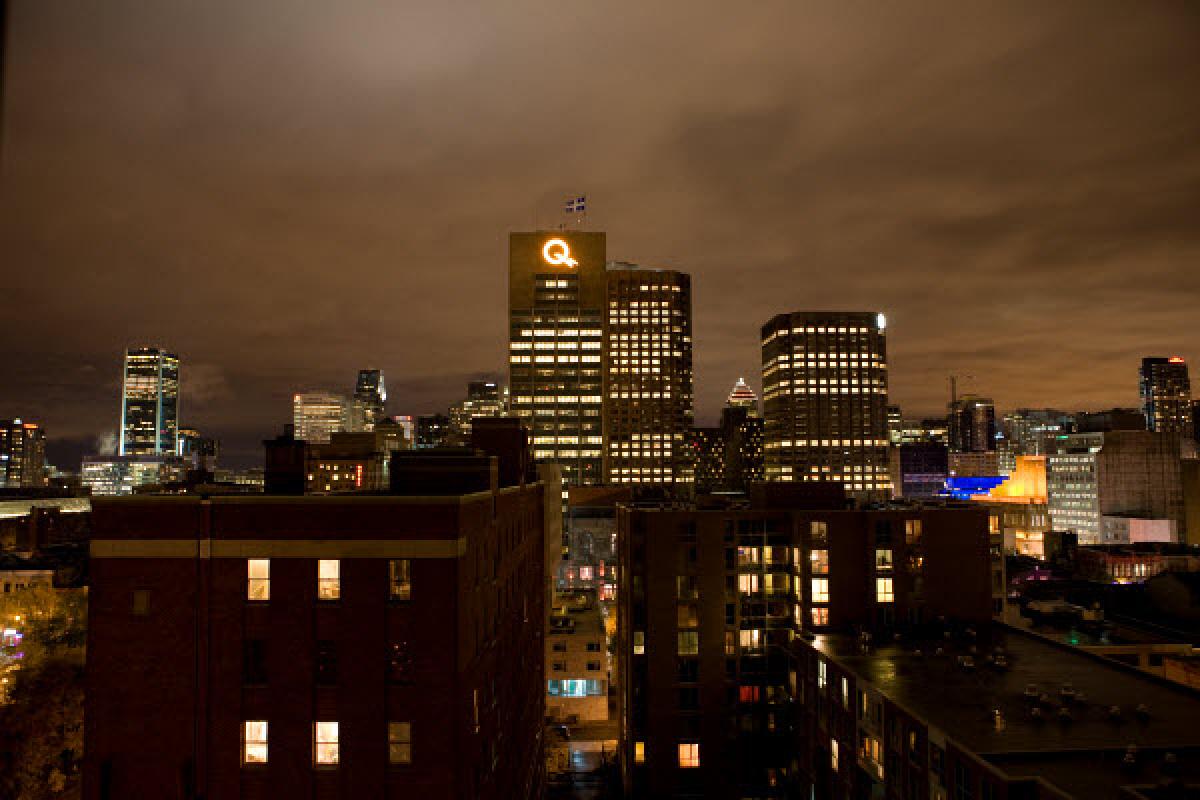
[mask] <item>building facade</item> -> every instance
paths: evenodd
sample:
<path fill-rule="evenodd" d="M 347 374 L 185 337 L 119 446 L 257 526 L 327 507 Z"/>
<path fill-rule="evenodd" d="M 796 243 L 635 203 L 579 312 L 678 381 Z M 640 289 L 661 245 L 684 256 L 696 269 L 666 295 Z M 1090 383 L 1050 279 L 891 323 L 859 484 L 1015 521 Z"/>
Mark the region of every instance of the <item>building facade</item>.
<path fill-rule="evenodd" d="M 606 271 L 607 321 L 605 344 L 604 460 L 606 483 L 690 488 L 694 480 L 687 445 L 693 422 L 692 313 L 690 276 L 679 271 L 642 268 L 632 264 L 612 263 Z"/>
<path fill-rule="evenodd" d="M 317 444 L 328 443 L 333 433 L 347 430 L 351 414 L 351 407 L 345 396 L 331 392 L 319 391 L 296 393 L 293 397 L 293 424 L 296 439 Z"/>
<path fill-rule="evenodd" d="M 799 312 L 776 316 L 762 327 L 765 474 L 768 481 L 838 481 L 852 494 L 865 499 L 886 499 L 890 494 L 887 416 L 888 379 L 887 375 L 885 319 L 882 314 L 861 312 Z"/>
<path fill-rule="evenodd" d="M 353 398 L 354 430 L 373 431 L 376 423 L 383 419 L 386 413 L 387 390 L 383 371 L 379 369 L 359 370 Z"/>
<path fill-rule="evenodd" d="M 35 488 L 47 486 L 44 431 L 39 425 L 19 419 L 0 420 L 0 488 Z"/>
<path fill-rule="evenodd" d="M 948 413 L 947 424 L 951 452 L 977 452 L 994 451 L 996 447 L 996 427 L 994 403 L 990 398 L 968 395 L 954 400 L 950 405 Z"/>
<path fill-rule="evenodd" d="M 1184 357 L 1143 357 L 1139 374 L 1139 391 L 1147 430 L 1172 434 L 1186 440 L 1193 440 L 1192 401 L 1188 368 Z"/>
<path fill-rule="evenodd" d="M 101 456 L 84 456 L 81 466 L 81 485 L 95 495 L 131 495 L 140 487 L 169 484 L 184 481 L 191 463 L 188 459 L 175 455 Z"/>
<path fill-rule="evenodd" d="M 178 449 L 179 391 L 180 362 L 176 355 L 156 347 L 128 348 L 124 353 L 121 421 L 117 454 L 123 456 L 141 456 L 145 455 L 168 456 L 176 454 Z"/>
<path fill-rule="evenodd" d="M 495 382 L 483 381 L 468 382 L 466 398 L 448 409 L 449 426 L 445 442 L 451 446 L 464 446 L 470 442 L 472 420 L 478 417 L 503 417 L 507 412 L 506 404 L 507 392 L 502 390 Z"/>
<path fill-rule="evenodd" d="M 546 689 L 543 665 L 546 585 L 543 484 L 497 487 L 494 480 L 482 489 L 436 496 L 239 497 L 154 497 L 96 502 L 91 551 L 83 798 L 95 800 L 135 797 L 505 798 L 542 796 L 544 780 L 542 736 Z"/>
<path fill-rule="evenodd" d="M 790 648 L 798 636 L 858 627 L 889 630 L 946 616 L 982 623 L 991 617 L 990 571 L 986 512 L 973 509 L 832 510 L 843 502 L 840 492 L 818 504 L 777 500 L 764 488 L 745 511 L 622 507 L 617 510 L 623 584 L 620 591 L 617 654 L 621 688 L 622 759 L 626 796 L 636 798 L 791 797 L 795 778 L 792 713 L 803 698 L 796 693 L 789 663 Z"/>
<path fill-rule="evenodd" d="M 603 481 L 603 442 L 604 332 L 607 303 L 605 267 L 606 251 L 604 232 L 544 231 L 510 234 L 509 256 L 509 379 L 511 412 L 523 420 L 532 432 L 535 459 L 560 464 L 565 485 L 592 485 Z"/>
<path fill-rule="evenodd" d="M 1052 529 L 1077 533 L 1080 544 L 1104 544 L 1102 516 L 1113 515 L 1175 521 L 1181 534 L 1184 527 L 1184 505 L 1178 435 L 1144 431 L 1111 431 L 1104 433 L 1071 434 L 1056 437 L 1046 458 L 1048 504 Z"/>

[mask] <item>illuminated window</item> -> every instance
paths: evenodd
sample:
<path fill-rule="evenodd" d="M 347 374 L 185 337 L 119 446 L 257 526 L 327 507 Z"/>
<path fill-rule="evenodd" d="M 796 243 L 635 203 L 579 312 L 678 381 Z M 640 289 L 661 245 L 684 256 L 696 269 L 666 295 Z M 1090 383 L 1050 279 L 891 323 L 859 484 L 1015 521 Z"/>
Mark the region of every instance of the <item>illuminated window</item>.
<path fill-rule="evenodd" d="M 812 595 L 811 602 L 816 603 L 827 603 L 829 600 L 829 580 L 826 578 L 812 578 L 811 583 Z"/>
<path fill-rule="evenodd" d="M 388 722 L 389 764 L 410 764 L 412 760 L 411 722 Z"/>
<path fill-rule="evenodd" d="M 700 766 L 699 743 L 680 743 L 678 746 L 678 760 L 680 768 L 695 768 Z"/>
<path fill-rule="evenodd" d="M 678 634 L 678 655 L 698 655 L 698 631 L 680 631 Z"/>
<path fill-rule="evenodd" d="M 247 588 L 247 599 L 253 601 L 268 601 L 270 594 L 270 561 L 266 559 L 248 559 L 247 566 L 248 583 Z"/>
<path fill-rule="evenodd" d="M 759 591 L 759 574 L 740 574 L 738 577 L 739 591 L 744 594 L 753 594 Z"/>
<path fill-rule="evenodd" d="M 832 771 L 836 773 L 839 768 L 839 742 L 835 739 L 831 739 L 830 753 L 831 755 L 831 765 Z"/>
<path fill-rule="evenodd" d="M 327 722 L 314 722 L 314 761 L 317 766 L 336 766 L 339 762 L 339 747 L 338 722 Z"/>
<path fill-rule="evenodd" d="M 905 520 L 905 533 L 906 543 L 910 544 L 914 544 L 920 541 L 922 534 L 922 524 L 921 520 Z"/>
<path fill-rule="evenodd" d="M 739 644 L 744 650 L 752 652 L 762 649 L 763 643 L 762 631 L 758 629 L 739 630 Z"/>
<path fill-rule="evenodd" d="M 876 578 L 876 588 L 877 602 L 884 603 L 889 603 L 894 602 L 893 578 Z"/>
<path fill-rule="evenodd" d="M 827 685 L 827 663 L 822 660 L 818 660 L 818 673 L 817 680 L 819 688 L 825 688 Z"/>
<path fill-rule="evenodd" d="M 824 575 L 829 573 L 829 551 L 826 549 L 815 549 L 810 552 L 811 570 L 813 575 Z"/>
<path fill-rule="evenodd" d="M 411 599 L 411 562 L 407 559 L 391 559 L 389 563 L 389 599 L 396 601 L 407 601 Z"/>
<path fill-rule="evenodd" d="M 245 721 L 243 727 L 242 763 L 246 765 L 253 764 L 265 764 L 268 760 L 268 721 Z"/>
<path fill-rule="evenodd" d="M 322 600 L 335 600 L 340 598 L 340 560 L 318 560 L 318 598 Z"/>
<path fill-rule="evenodd" d="M 644 741 L 637 741 L 635 744 L 635 763 L 645 763 L 645 745 Z"/>
<path fill-rule="evenodd" d="M 823 521 L 812 521 L 810 524 L 810 535 L 815 538 L 818 537 L 823 537 L 827 536 L 827 523 Z"/>
<path fill-rule="evenodd" d="M 829 609 L 826 607 L 812 607 L 811 612 L 812 624 L 815 626 L 824 626 L 829 624 Z"/>
<path fill-rule="evenodd" d="M 892 551 L 887 548 L 877 548 L 875 552 L 875 565 L 877 570 L 889 570 L 893 567 Z"/>
<path fill-rule="evenodd" d="M 645 633 L 642 631 L 635 631 L 633 634 L 633 653 L 636 655 L 645 655 Z"/>

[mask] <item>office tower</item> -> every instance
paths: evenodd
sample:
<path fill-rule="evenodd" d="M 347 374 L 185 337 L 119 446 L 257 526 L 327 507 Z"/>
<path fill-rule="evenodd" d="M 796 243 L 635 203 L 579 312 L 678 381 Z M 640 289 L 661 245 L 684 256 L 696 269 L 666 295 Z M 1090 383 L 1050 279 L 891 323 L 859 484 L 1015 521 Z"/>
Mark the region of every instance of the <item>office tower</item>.
<path fill-rule="evenodd" d="M 886 499 L 890 493 L 887 417 L 886 321 L 883 314 L 860 312 L 797 312 L 776 316 L 762 327 L 762 352 L 765 431 L 765 470 L 767 480 L 841 482 L 852 495 L 865 499 Z"/>
<path fill-rule="evenodd" d="M 604 232 L 546 231 L 511 234 L 509 261 L 509 380 L 512 413 L 523 421 L 532 433 L 535 458 L 539 461 L 560 464 L 565 485 L 597 484 L 603 480 L 603 368 L 605 311 L 607 306 Z"/>
<path fill-rule="evenodd" d="M 173 455 L 177 453 L 180 363 L 176 355 L 155 347 L 127 348 L 124 357 L 121 420 L 118 455 L 127 456 L 152 455 Z"/>
<path fill-rule="evenodd" d="M 796 693 L 805 699 L 797 707 L 789 752 L 800 766 L 792 798 L 953 798 L 957 800 L 1102 800 L 1183 797 L 1200 776 L 1200 739 L 1195 722 L 1200 716 L 1200 701 L 1195 690 L 1150 673 L 1014 627 L 984 624 L 964 630 L 959 625 L 905 636 L 895 641 L 878 639 L 867 647 L 851 632 L 794 640 Z"/>
<path fill-rule="evenodd" d="M 465 446 L 471 441 L 472 420 L 478 417 L 496 418 L 504 416 L 506 412 L 503 394 L 495 382 L 473 381 L 468 383 L 466 398 L 449 408 L 449 425 L 445 442 L 452 446 Z"/>
<path fill-rule="evenodd" d="M 888 439 L 890 445 L 894 446 L 899 444 L 901 439 L 904 425 L 900 406 L 896 405 L 888 405 L 886 409 L 887 419 Z"/>
<path fill-rule="evenodd" d="M 1074 418 L 1069 413 L 1053 409 L 1019 409 L 1002 417 L 1002 428 L 1005 441 L 1014 455 L 1027 456 L 1042 456 L 1047 452 L 1047 439 L 1061 434 L 1073 432 Z"/>
<path fill-rule="evenodd" d="M 618 673 L 621 677 L 621 763 L 627 798 L 781 798 L 810 796 L 797 791 L 792 717 L 814 700 L 796 691 L 790 653 L 794 642 L 805 636 L 858 628 L 876 631 L 879 641 L 889 641 L 896 625 L 928 625 L 943 615 L 962 624 L 980 624 L 992 618 L 987 513 L 981 509 L 925 509 L 846 511 L 840 486 L 768 483 L 754 487 L 749 508 L 704 510 L 673 505 L 654 508 L 624 504 L 617 509 L 620 573 L 628 588 L 618 596 Z M 823 488 L 821 497 L 805 496 Z"/>
<path fill-rule="evenodd" d="M 328 443 L 332 433 L 346 431 L 350 408 L 345 397 L 335 393 L 319 391 L 296 393 L 293 398 L 293 421 L 295 438 L 311 443 Z"/>
<path fill-rule="evenodd" d="M 743 378 L 739 377 L 728 396 L 726 406 L 731 407 L 742 407 L 748 409 L 748 416 L 755 417 L 761 416 L 759 410 L 758 399 L 752 388 L 748 386 Z"/>
<path fill-rule="evenodd" d="M 376 423 L 384 417 L 387 394 L 383 371 L 378 369 L 369 369 L 359 371 L 353 399 L 353 426 L 355 430 L 372 431 Z"/>
<path fill-rule="evenodd" d="M 100 455 L 84 456 L 81 465 L 81 484 L 94 495 L 131 495 L 140 487 L 156 486 L 184 482 L 192 462 L 174 454 L 159 455 L 144 455 L 110 456 Z"/>
<path fill-rule="evenodd" d="M 1179 541 L 1183 533 L 1184 515 L 1180 459 L 1180 441 L 1177 435 L 1144 431 L 1112 431 L 1061 435 L 1049 441 L 1051 448 L 1046 458 L 1048 504 L 1052 529 L 1077 533 L 1080 544 L 1128 543 L 1105 537 L 1105 519 L 1110 520 L 1109 529 L 1123 525 L 1114 518 L 1166 521 L 1172 540 Z"/>
<path fill-rule="evenodd" d="M 414 463 L 396 467 L 392 494 L 315 497 L 160 497 L 95 500 L 90 572 L 83 798 L 105 798 L 533 798 L 545 791 L 542 746 L 546 684 L 543 662 L 546 619 L 545 540 L 557 543 L 558 531 L 548 528 L 544 509 L 558 507 L 558 486 L 539 483 L 499 487 L 496 459 L 476 455 L 412 453 Z M 410 495 L 408 486 L 437 487 L 437 494 Z"/>
<path fill-rule="evenodd" d="M 947 424 L 951 452 L 986 452 L 996 450 L 996 432 L 995 411 L 993 401 L 989 398 L 968 395 L 954 400 L 950 403 Z"/>
<path fill-rule="evenodd" d="M 721 427 L 697 427 L 692 430 L 689 439 L 690 456 L 692 463 L 691 469 L 693 474 L 694 491 L 698 494 L 723 491 L 725 489 L 726 445 Z"/>
<path fill-rule="evenodd" d="M 416 417 L 415 428 L 415 447 L 423 449 L 436 448 L 446 446 L 450 420 L 446 415 L 439 414 L 421 415 Z"/>
<path fill-rule="evenodd" d="M 1140 371 L 1140 394 L 1146 429 L 1153 432 L 1170 433 L 1188 441 L 1193 439 L 1192 401 L 1187 364 L 1183 357 L 1151 357 L 1143 358 Z"/>
<path fill-rule="evenodd" d="M 34 488 L 48 485 L 46 473 L 44 431 L 39 425 L 19 419 L 0 420 L 0 488 Z"/>
<path fill-rule="evenodd" d="M 692 484 L 693 478 L 686 442 L 693 424 L 692 316 L 690 276 L 675 270 L 641 268 L 627 263 L 612 263 L 607 270 L 606 398 L 603 404 L 605 483 L 672 487 Z"/>

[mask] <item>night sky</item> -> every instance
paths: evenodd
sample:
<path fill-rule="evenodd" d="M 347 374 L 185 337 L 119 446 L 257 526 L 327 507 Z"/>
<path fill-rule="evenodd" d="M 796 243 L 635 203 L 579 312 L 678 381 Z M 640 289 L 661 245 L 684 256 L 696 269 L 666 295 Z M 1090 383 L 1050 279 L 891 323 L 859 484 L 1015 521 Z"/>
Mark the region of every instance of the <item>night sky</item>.
<path fill-rule="evenodd" d="M 759 386 L 758 326 L 776 313 L 802 309 L 883 310 L 888 316 L 892 398 L 914 416 L 943 409 L 949 373 L 976 376 L 964 385 L 995 398 L 1001 411 L 1020 405 L 1086 408 L 1136 404 L 1136 369 L 1143 354 L 1200 356 L 1200 3 L 972 3 L 658 2 L 445 3 L 26 1 L 12 7 L 0 216 L 2 343 L 0 413 L 43 422 L 62 468 L 117 425 L 120 355 L 129 342 L 167 345 L 183 357 L 183 422 L 220 437 L 233 464 L 260 463 L 258 443 L 289 419 L 291 392 L 305 388 L 351 389 L 359 367 L 385 369 L 394 413 L 431 413 L 460 398 L 467 380 L 505 374 L 507 232 L 554 224 L 564 195 L 587 194 L 590 229 L 607 230 L 610 258 L 681 269 L 694 277 L 697 418 L 711 421 L 739 374 Z"/>

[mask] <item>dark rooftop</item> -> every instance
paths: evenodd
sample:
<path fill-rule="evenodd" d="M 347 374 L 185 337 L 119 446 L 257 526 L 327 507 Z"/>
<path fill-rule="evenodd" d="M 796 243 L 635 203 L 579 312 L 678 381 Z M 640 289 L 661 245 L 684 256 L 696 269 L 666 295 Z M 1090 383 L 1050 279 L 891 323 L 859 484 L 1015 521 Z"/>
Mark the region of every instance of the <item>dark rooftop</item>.
<path fill-rule="evenodd" d="M 1168 751 L 1176 754 L 1184 779 L 1200 780 L 1200 692 L 1172 683 L 1111 660 L 1005 626 L 984 632 L 973 655 L 968 649 L 974 640 L 961 635 L 950 640 L 902 641 L 871 648 L 864 653 L 856 637 L 848 635 L 816 636 L 814 647 L 871 684 L 898 705 L 1012 776 L 1041 777 L 1080 798 L 1119 797 L 1122 784 L 1158 783 L 1157 765 Z M 1122 768 L 1121 760 L 1129 744 L 1140 749 L 1139 769 Z M 988 662 L 998 647 L 1008 665 L 1003 670 Z M 1025 696 L 1031 683 L 1045 699 L 1040 703 Z M 1078 697 L 1069 703 L 1063 699 L 1062 688 L 1067 685 Z M 959 657 L 972 655 L 974 668 L 960 666 Z M 1059 719 L 1059 708 L 1068 707 L 1070 720 Z M 1109 717 L 1112 706 L 1120 707 L 1120 718 Z M 1043 718 L 1037 719 L 1031 709 L 1040 704 Z M 1004 719 L 1002 728 L 994 722 L 997 709 Z M 1146 706 L 1148 714 L 1140 714 L 1137 707 Z"/>

